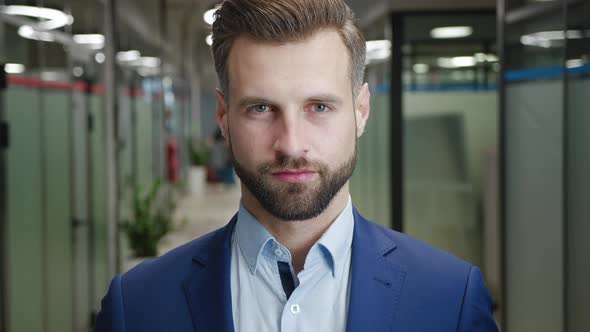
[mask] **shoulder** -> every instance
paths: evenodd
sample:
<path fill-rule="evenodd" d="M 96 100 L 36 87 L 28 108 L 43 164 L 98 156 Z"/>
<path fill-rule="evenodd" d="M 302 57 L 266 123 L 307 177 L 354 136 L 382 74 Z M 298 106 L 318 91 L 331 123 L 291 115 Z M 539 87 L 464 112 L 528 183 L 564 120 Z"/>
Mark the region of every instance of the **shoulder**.
<path fill-rule="evenodd" d="M 399 301 L 404 303 L 402 311 L 407 314 L 399 314 L 401 326 L 424 326 L 419 330 L 454 330 L 459 326 L 461 331 L 496 331 L 492 316 L 492 300 L 486 287 L 480 271 L 477 267 L 451 254 L 411 237 L 363 219 L 355 224 L 364 233 L 362 246 L 374 246 L 371 241 L 378 243 L 388 243 L 389 250 L 385 252 L 381 251 L 384 259 L 381 264 L 395 266 L 398 271 L 402 271 L 403 278 L 401 282 L 403 286 Z M 416 322 L 415 318 L 430 317 L 430 320 Z"/>
<path fill-rule="evenodd" d="M 131 285 L 142 285 L 142 289 L 147 284 L 154 284 L 161 288 L 164 284 L 175 284 L 182 281 L 192 270 L 196 260 L 203 259 L 211 252 L 222 246 L 226 234 L 231 231 L 232 221 L 228 225 L 211 232 L 176 248 L 159 257 L 147 260 L 123 274 L 121 279 L 124 286 Z M 129 287 L 124 288 L 129 290 Z"/>
<path fill-rule="evenodd" d="M 431 278 L 436 275 L 439 278 L 459 279 L 466 282 L 473 265 L 449 253 L 410 236 L 393 230 L 360 217 L 358 224 L 361 232 L 366 232 L 368 235 L 367 239 L 372 239 L 378 242 L 389 242 L 392 249 L 387 255 L 388 260 L 394 264 L 402 267 L 414 276 L 423 276 L 426 278 Z"/>

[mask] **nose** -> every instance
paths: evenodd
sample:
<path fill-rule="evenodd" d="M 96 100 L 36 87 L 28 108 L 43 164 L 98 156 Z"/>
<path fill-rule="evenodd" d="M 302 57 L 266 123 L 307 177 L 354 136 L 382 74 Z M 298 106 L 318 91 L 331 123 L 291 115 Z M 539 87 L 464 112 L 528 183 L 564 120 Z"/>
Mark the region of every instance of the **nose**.
<path fill-rule="evenodd" d="M 307 139 L 304 126 L 304 120 L 301 116 L 302 112 L 297 112 L 283 112 L 277 120 L 275 128 L 275 136 L 274 149 L 277 154 L 284 157 L 297 158 L 303 157 L 308 152 Z"/>

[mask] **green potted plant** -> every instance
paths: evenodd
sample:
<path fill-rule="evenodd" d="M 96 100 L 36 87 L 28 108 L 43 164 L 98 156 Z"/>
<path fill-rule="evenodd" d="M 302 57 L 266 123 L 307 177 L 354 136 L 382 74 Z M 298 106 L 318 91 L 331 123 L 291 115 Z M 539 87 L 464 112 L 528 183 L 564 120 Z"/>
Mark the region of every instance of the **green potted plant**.
<path fill-rule="evenodd" d="M 157 179 L 148 192 L 143 195 L 140 189 L 135 190 L 133 200 L 133 219 L 125 221 L 122 226 L 127 236 L 131 250 L 136 258 L 152 257 L 157 256 L 157 250 L 159 241 L 171 230 L 170 210 L 156 205 L 156 201 L 161 185 L 161 180 Z"/>

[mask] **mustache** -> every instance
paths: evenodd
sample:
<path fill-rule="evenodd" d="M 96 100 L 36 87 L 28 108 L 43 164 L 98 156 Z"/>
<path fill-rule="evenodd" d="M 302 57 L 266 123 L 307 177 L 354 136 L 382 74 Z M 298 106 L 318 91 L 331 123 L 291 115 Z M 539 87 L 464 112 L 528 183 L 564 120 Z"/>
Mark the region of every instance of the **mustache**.
<path fill-rule="evenodd" d="M 278 170 L 287 169 L 307 169 L 323 173 L 325 169 L 324 165 L 320 163 L 315 161 L 311 161 L 305 158 L 301 158 L 279 157 L 277 160 L 265 163 L 260 166 L 258 170 L 260 174 L 269 174 Z"/>

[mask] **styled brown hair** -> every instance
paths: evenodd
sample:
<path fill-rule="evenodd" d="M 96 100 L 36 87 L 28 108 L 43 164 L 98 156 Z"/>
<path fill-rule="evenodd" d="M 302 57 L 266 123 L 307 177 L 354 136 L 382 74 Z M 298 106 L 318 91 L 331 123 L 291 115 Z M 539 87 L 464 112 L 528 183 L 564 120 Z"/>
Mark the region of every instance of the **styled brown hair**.
<path fill-rule="evenodd" d="M 301 41 L 310 37 L 314 33 L 323 29 L 333 29 L 339 33 L 349 52 L 350 66 L 353 97 L 356 96 L 363 82 L 365 66 L 365 41 L 359 29 L 355 24 L 354 14 L 343 0 L 224 0 L 221 6 L 215 13 L 215 21 L 212 26 L 212 49 L 215 66 L 222 90 L 227 98 L 229 82 L 227 60 L 234 40 L 240 36 L 246 36 L 255 40 L 274 42 L 284 42 Z"/>

